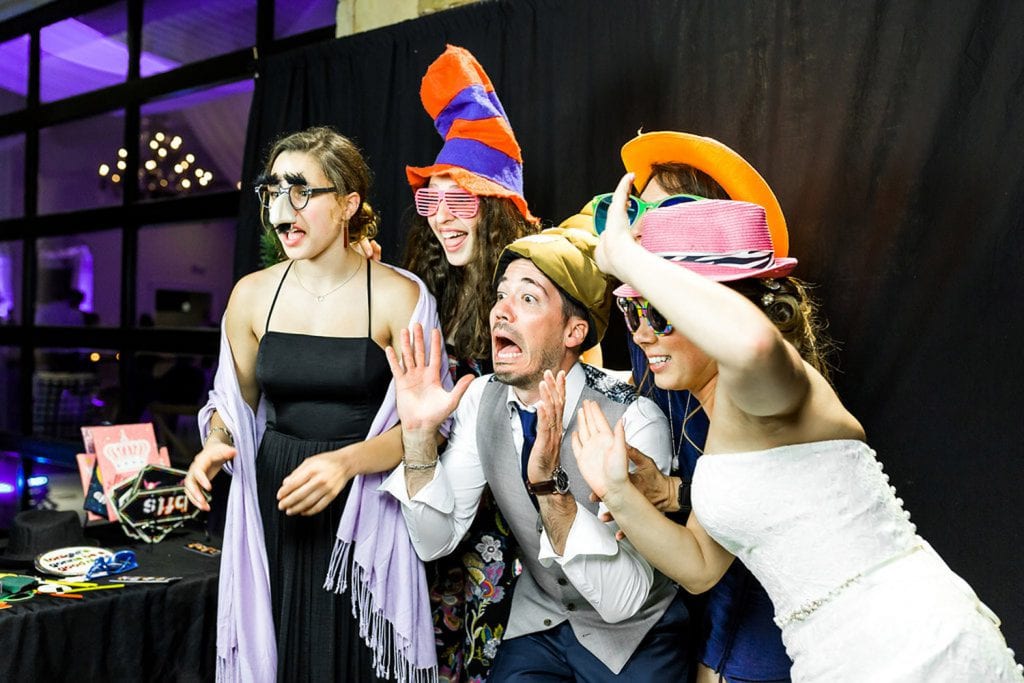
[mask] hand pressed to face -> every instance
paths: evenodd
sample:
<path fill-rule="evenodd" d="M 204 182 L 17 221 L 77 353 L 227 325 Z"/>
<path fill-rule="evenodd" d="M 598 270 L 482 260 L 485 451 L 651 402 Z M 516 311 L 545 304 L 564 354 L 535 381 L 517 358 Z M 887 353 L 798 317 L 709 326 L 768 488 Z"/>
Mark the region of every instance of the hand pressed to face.
<path fill-rule="evenodd" d="M 621 420 L 617 422 L 613 431 L 596 402 L 585 400 L 578 414 L 577 429 L 573 434 L 572 445 L 580 472 L 596 496 L 608 503 L 608 499 L 629 485 L 628 460 L 624 429 Z"/>
<path fill-rule="evenodd" d="M 527 475 L 530 482 L 537 483 L 551 479 L 553 471 L 558 464 L 561 445 L 563 418 L 565 399 L 565 371 L 558 371 L 557 376 L 550 370 L 546 370 L 539 386 L 541 400 L 537 405 L 537 436 L 529 457 Z"/>
<path fill-rule="evenodd" d="M 437 328 L 431 330 L 431 347 L 428 361 L 426 357 L 423 328 L 418 322 L 411 333 L 403 328 L 401 335 L 401 362 L 391 345 L 384 350 L 395 380 L 397 410 L 404 432 L 419 431 L 434 433 L 455 409 L 472 380 L 472 376 L 462 377 L 450 392 L 443 387 L 441 378 L 449 369 L 441 364 L 441 334 Z"/>
<path fill-rule="evenodd" d="M 608 212 L 604 232 L 602 232 L 598 246 L 595 252 L 595 259 L 601 271 L 616 276 L 618 279 L 629 282 L 622 269 L 630 262 L 628 255 L 632 249 L 642 248 L 636 243 L 637 237 L 631 229 L 627 213 L 627 202 L 634 175 L 628 172 L 620 180 L 615 191 Z"/>

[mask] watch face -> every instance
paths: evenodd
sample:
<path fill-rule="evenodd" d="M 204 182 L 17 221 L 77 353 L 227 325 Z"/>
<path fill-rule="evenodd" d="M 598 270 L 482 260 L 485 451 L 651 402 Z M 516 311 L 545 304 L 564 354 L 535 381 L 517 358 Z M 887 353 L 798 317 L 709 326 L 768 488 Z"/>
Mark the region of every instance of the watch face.
<path fill-rule="evenodd" d="M 553 473 L 553 478 L 555 491 L 560 494 L 566 494 L 569 490 L 569 482 L 567 474 L 560 466 L 557 466 Z"/>

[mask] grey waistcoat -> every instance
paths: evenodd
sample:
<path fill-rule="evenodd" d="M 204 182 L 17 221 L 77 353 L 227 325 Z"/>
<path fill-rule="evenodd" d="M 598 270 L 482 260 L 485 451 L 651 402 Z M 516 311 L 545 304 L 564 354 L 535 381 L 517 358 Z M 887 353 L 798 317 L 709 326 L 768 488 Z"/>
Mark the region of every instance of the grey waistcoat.
<path fill-rule="evenodd" d="M 607 623 L 568 580 L 557 563 L 545 569 L 539 562 L 541 520 L 523 484 L 520 453 L 514 447 L 507 405 L 507 385 L 492 378 L 482 394 L 477 425 L 477 443 L 483 470 L 493 495 L 522 550 L 523 573 L 515 586 L 505 639 L 546 630 L 568 619 L 578 641 L 614 673 L 619 672 L 648 632 L 660 618 L 677 592 L 676 586 L 656 570 L 649 598 L 634 616 L 616 624 Z M 635 397 L 631 386 L 616 382 L 596 369 L 584 366 L 587 378 L 580 400 L 589 399 L 598 403 L 611 424 L 618 420 Z M 578 406 L 565 406 L 572 416 L 561 445 L 561 465 L 568 475 L 571 491 L 576 501 L 596 515 L 598 505 L 589 501 L 591 491 L 579 471 L 571 447 L 571 434 L 575 429 Z"/>

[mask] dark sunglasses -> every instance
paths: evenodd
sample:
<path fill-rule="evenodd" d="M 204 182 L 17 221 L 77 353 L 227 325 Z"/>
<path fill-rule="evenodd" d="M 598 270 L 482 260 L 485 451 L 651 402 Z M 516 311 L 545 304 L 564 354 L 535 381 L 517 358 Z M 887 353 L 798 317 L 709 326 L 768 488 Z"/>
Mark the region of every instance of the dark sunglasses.
<path fill-rule="evenodd" d="M 652 307 L 646 299 L 618 297 L 616 302 L 618 307 L 623 313 L 627 328 L 630 333 L 634 333 L 640 328 L 641 318 L 645 319 L 656 336 L 661 336 L 669 334 L 673 331 L 673 327 L 662 314 Z"/>
<path fill-rule="evenodd" d="M 700 200 L 705 198 L 694 195 L 682 194 L 669 196 L 653 202 L 647 202 L 632 195 L 628 197 L 626 210 L 629 224 L 633 224 L 647 211 Z M 605 230 L 608 212 L 611 206 L 613 193 L 606 193 L 594 197 L 591 201 L 591 207 L 594 219 L 595 233 L 600 234 Z"/>

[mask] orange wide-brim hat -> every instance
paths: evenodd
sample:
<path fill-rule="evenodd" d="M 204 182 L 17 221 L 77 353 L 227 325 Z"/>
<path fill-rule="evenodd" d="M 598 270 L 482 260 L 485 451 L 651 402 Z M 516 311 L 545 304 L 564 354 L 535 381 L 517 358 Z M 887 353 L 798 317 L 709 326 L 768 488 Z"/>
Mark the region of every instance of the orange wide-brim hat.
<path fill-rule="evenodd" d="M 728 194 L 732 200 L 750 202 L 764 208 L 776 257 L 788 256 L 789 239 L 785 218 L 778 200 L 768 184 L 752 165 L 728 146 L 712 138 L 674 131 L 658 131 L 640 134 L 622 146 L 621 155 L 626 170 L 635 174 L 634 184 L 638 188 L 643 189 L 650 179 L 653 165 L 659 163 L 685 163 L 701 171 L 716 181 Z"/>

